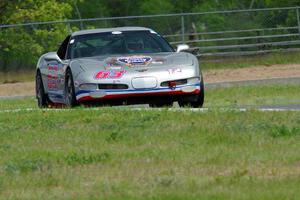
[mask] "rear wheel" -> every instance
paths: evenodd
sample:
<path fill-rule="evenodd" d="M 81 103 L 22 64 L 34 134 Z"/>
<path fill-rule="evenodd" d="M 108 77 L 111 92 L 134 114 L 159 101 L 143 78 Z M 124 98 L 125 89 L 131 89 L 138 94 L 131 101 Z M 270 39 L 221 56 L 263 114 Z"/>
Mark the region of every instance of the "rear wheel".
<path fill-rule="evenodd" d="M 77 105 L 77 103 L 75 95 L 75 91 L 73 79 L 72 74 L 70 69 L 68 69 L 66 73 L 65 82 L 65 87 L 64 92 L 65 102 L 66 106 L 71 107 L 73 107 Z"/>
<path fill-rule="evenodd" d="M 203 106 L 204 102 L 204 86 L 203 79 L 200 83 L 200 93 L 196 95 L 196 100 L 194 101 L 178 101 L 179 106 L 182 107 L 186 107 L 201 108 Z"/>
<path fill-rule="evenodd" d="M 48 107 L 48 98 L 46 94 L 45 93 L 45 92 L 42 79 L 41 75 L 42 74 L 38 71 L 36 75 L 36 96 L 39 109 L 40 108 L 44 108 Z"/>

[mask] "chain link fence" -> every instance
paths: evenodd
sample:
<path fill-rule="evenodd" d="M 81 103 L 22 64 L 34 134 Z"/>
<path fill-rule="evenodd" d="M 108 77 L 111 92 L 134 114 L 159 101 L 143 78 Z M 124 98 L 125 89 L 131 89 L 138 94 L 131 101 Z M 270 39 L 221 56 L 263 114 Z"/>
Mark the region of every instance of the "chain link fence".
<path fill-rule="evenodd" d="M 5 71 L 34 68 L 38 58 L 41 54 L 50 51 L 56 51 L 60 42 L 64 39 L 66 35 L 72 32 L 83 29 L 104 28 L 123 26 L 142 26 L 151 28 L 162 34 L 176 49 L 176 45 L 183 43 L 189 44 L 191 48 L 191 52 L 201 58 L 218 57 L 218 59 L 227 57 L 246 56 L 281 51 L 298 51 L 300 42 L 300 32 L 299 7 L 290 7 L 288 8 L 280 8 L 260 9 L 242 10 L 220 11 L 196 13 L 188 13 L 157 15 L 116 17 L 70 20 L 61 21 L 39 22 L 9 25 L 0 25 L 0 71 Z"/>

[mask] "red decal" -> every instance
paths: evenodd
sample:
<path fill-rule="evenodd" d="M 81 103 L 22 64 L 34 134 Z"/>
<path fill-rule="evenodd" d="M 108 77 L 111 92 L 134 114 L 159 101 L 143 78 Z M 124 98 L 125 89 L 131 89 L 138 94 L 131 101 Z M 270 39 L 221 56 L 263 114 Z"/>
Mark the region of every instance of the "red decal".
<path fill-rule="evenodd" d="M 110 74 L 110 77 L 109 78 L 113 79 L 120 78 L 125 72 L 125 70 L 112 70 Z"/>
<path fill-rule="evenodd" d="M 58 71 L 58 66 L 56 65 L 49 65 L 48 68 L 48 70 Z"/>
<path fill-rule="evenodd" d="M 109 71 L 101 71 L 99 72 L 95 75 L 96 80 L 97 79 L 106 79 L 109 74 Z"/>
<path fill-rule="evenodd" d="M 48 88 L 51 89 L 57 89 L 58 87 L 58 82 L 57 84 L 58 80 L 58 65 L 48 65 L 48 73 L 47 77 L 48 81 Z"/>
<path fill-rule="evenodd" d="M 106 70 L 98 72 L 95 76 L 95 79 L 116 79 L 120 78 L 124 75 L 125 71 L 125 70 Z"/>

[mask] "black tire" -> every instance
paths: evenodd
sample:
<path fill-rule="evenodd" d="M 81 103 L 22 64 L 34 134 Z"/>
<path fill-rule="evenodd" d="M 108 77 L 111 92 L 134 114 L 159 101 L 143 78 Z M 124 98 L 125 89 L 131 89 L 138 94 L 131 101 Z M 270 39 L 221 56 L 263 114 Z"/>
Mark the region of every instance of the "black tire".
<path fill-rule="evenodd" d="M 167 107 L 172 107 L 173 106 L 173 102 L 162 102 L 160 103 L 153 103 L 149 104 L 149 106 L 154 108 Z"/>
<path fill-rule="evenodd" d="M 46 96 L 44 88 L 42 78 L 40 71 L 37 71 L 36 76 L 36 96 L 39 109 L 40 108 L 44 108 L 48 107 L 49 104 L 47 94 Z"/>
<path fill-rule="evenodd" d="M 201 93 L 197 94 L 196 101 L 192 101 L 188 102 L 184 101 L 178 101 L 179 106 L 182 107 L 188 107 L 199 108 L 203 107 L 204 101 L 204 95 L 205 97 L 204 90 L 204 86 L 203 79 L 200 83 L 200 92 Z"/>
<path fill-rule="evenodd" d="M 70 69 L 68 69 L 65 76 L 64 96 L 65 105 L 70 108 L 75 106 L 77 105 L 77 101 L 75 95 L 75 90 L 74 86 L 73 77 Z"/>

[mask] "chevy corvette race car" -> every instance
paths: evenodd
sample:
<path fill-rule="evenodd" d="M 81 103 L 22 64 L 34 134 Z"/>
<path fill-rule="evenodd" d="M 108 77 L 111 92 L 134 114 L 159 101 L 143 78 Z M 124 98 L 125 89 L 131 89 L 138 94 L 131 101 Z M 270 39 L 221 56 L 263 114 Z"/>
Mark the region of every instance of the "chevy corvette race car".
<path fill-rule="evenodd" d="M 52 52 L 42 55 L 38 61 L 36 73 L 36 96 L 39 108 L 47 107 L 52 104 L 63 104 L 70 107 L 80 104 L 100 104 L 118 105 L 141 104 L 148 104 L 153 107 L 171 106 L 176 100 L 180 106 L 202 107 L 204 100 L 204 86 L 201 72 L 197 58 L 193 55 L 182 51 L 190 48 L 186 45 L 179 45 L 176 52 L 165 39 L 153 30 L 147 28 L 137 27 L 121 27 L 117 28 L 86 30 L 75 32 L 65 38 L 57 52 Z"/>

